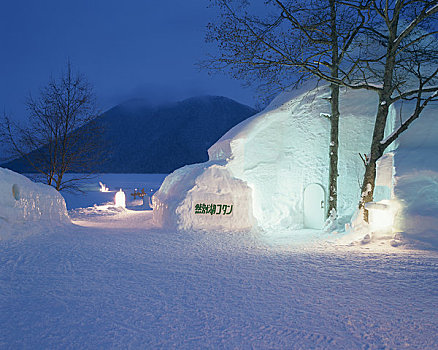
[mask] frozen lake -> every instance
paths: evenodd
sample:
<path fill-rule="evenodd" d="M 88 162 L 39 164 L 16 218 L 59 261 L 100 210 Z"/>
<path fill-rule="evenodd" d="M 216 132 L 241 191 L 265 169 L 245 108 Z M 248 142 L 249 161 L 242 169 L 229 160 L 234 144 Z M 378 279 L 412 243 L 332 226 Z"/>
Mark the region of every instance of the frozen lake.
<path fill-rule="evenodd" d="M 139 205 L 138 200 L 134 203 L 132 194 L 136 188 L 139 192 L 143 189 L 149 195 L 156 193 L 167 174 L 95 174 L 92 178 L 81 181 L 79 186 L 83 193 L 74 193 L 66 191 L 61 192 L 65 199 L 68 210 L 79 208 L 90 207 L 94 205 L 101 205 L 114 201 L 115 193 L 121 189 L 125 192 L 128 205 Z M 100 192 L 100 188 L 99 181 L 108 186 L 109 192 Z M 66 174 L 67 179 L 76 176 L 73 174 Z"/>

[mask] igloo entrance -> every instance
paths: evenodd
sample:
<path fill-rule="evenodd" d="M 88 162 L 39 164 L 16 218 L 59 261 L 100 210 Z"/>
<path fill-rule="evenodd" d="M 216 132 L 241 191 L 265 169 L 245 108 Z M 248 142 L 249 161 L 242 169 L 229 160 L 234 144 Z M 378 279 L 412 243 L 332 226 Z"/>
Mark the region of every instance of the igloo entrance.
<path fill-rule="evenodd" d="M 304 227 L 312 229 L 322 229 L 324 225 L 325 219 L 325 192 L 323 187 L 319 184 L 314 183 L 307 186 L 304 191 L 303 209 L 304 215 Z"/>

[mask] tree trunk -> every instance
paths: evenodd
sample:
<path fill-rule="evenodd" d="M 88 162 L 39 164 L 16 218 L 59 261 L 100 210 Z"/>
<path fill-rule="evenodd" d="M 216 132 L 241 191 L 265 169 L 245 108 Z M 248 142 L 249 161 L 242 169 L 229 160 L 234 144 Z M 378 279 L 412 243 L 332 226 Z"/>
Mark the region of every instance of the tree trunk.
<path fill-rule="evenodd" d="M 376 161 L 383 155 L 385 148 L 381 142 L 384 138 L 384 133 L 390 104 L 392 103 L 391 97 L 395 88 L 393 80 L 397 49 L 394 44 L 397 34 L 398 20 L 400 13 L 400 8 L 394 12 L 393 20 L 388 23 L 388 37 L 386 51 L 386 58 L 383 77 L 383 86 L 379 96 L 379 102 L 377 114 L 375 122 L 371 146 L 371 151 L 366 165 L 364 177 L 361 190 L 361 198 L 359 208 L 364 209 L 364 221 L 369 222 L 368 210 L 365 209 L 365 203 L 373 201 L 376 176 Z"/>
<path fill-rule="evenodd" d="M 372 138 L 371 151 L 368 157 L 368 160 L 366 164 L 364 177 L 361 190 L 361 198 L 359 206 L 360 209 L 364 208 L 364 219 L 367 223 L 369 218 L 368 212 L 365 208 L 365 204 L 372 201 L 375 187 L 376 173 L 376 163 L 383 154 L 385 149 L 381 142 L 384 138 L 384 134 L 389 108 L 390 96 L 389 92 L 380 94 L 379 99 L 379 106 L 374 127 L 373 137 Z"/>
<path fill-rule="evenodd" d="M 57 191 L 60 191 L 61 189 L 62 183 L 63 185 L 62 179 L 62 175 L 59 175 L 58 173 L 58 177 L 56 183 L 56 187 L 55 187 Z"/>
<path fill-rule="evenodd" d="M 339 122 L 339 86 L 331 83 L 331 107 L 330 130 L 329 165 L 329 202 L 327 214 L 327 217 L 329 217 L 332 211 L 337 209 L 337 189 L 338 167 L 338 150 L 339 144 L 338 140 Z"/>
<path fill-rule="evenodd" d="M 329 164 L 329 204 L 327 210 L 326 217 L 328 218 L 332 212 L 337 210 L 337 189 L 338 167 L 338 149 L 339 141 L 338 143 L 339 111 L 339 85 L 334 84 L 332 83 L 330 87 L 331 89 L 331 107 L 330 130 Z M 337 20 L 336 0 L 329 0 L 331 16 L 330 20 L 331 34 L 331 52 L 332 56 L 331 71 L 331 76 L 334 78 L 338 78 L 339 70 L 339 50 L 338 43 Z"/>

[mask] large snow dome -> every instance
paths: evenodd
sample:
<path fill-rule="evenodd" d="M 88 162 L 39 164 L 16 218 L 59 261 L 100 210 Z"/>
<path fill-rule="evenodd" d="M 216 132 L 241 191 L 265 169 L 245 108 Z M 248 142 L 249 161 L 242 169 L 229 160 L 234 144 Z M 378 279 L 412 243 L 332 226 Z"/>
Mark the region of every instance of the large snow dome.
<path fill-rule="evenodd" d="M 68 216 L 64 199 L 53 187 L 47 185 L 35 183 L 24 176 L 7 169 L 0 168 L 0 239 L 7 230 L 7 227 L 11 228 L 21 222 L 38 221 L 62 222 L 68 220 Z"/>
<path fill-rule="evenodd" d="M 280 229 L 322 228 L 325 218 L 328 190 L 330 90 L 327 85 L 308 91 L 291 91 L 282 93 L 264 110 L 233 128 L 209 149 L 209 162 L 186 166 L 169 175 L 153 198 L 154 219 L 157 224 L 164 226 L 173 226 L 180 229 L 209 229 L 242 230 L 257 226 L 265 230 Z M 365 168 L 359 154 L 368 153 L 379 98 L 374 92 L 341 90 L 339 141 L 338 217 L 346 222 L 351 218 L 359 201 L 360 185 Z M 392 175 L 386 180 L 377 180 L 376 193 L 383 198 L 390 195 Z M 389 120 L 395 121 L 395 110 L 391 107 Z M 393 128 L 389 125 L 388 132 Z"/>

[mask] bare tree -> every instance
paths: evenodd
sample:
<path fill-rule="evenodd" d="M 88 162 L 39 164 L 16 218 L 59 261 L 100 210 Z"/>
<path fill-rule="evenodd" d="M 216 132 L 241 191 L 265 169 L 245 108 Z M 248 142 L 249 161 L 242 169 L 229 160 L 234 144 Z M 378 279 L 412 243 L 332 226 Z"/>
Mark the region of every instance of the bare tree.
<path fill-rule="evenodd" d="M 438 1 L 408 0 L 373 0 L 372 10 L 375 14 L 374 20 L 366 30 L 367 43 L 363 56 L 357 62 L 358 70 L 362 73 L 361 80 L 358 84 L 350 84 L 351 88 L 363 88 L 378 92 L 379 102 L 375 123 L 370 152 L 367 156 L 365 163 L 365 172 L 362 186 L 361 209 L 368 202 L 372 201 L 375 186 L 376 170 L 376 162 L 382 156 L 389 145 L 393 142 L 418 118 L 429 103 L 438 100 L 438 46 L 436 42 L 438 35 Z M 399 127 L 385 139 L 384 132 L 390 105 L 402 101 L 409 101 L 412 107 L 408 115 L 401 119 Z M 366 222 L 368 220 L 368 211 L 364 210 Z"/>
<path fill-rule="evenodd" d="M 339 106 L 339 86 L 356 72 L 355 49 L 355 40 L 367 22 L 370 0 L 351 0 L 347 1 L 331 0 L 286 1 L 272 0 L 256 5 L 252 2 L 227 0 L 217 0 L 213 3 L 221 9 L 221 19 L 215 24 L 210 24 L 207 41 L 218 43 L 221 54 L 210 58 L 205 65 L 212 70 L 229 70 L 234 77 L 259 82 L 262 89 L 277 91 L 288 86 L 296 85 L 311 77 L 330 82 L 331 99 L 329 162 L 329 203 L 327 216 L 336 211 L 337 205 L 338 150 Z"/>
<path fill-rule="evenodd" d="M 101 140 L 101 131 L 93 120 L 98 116 L 93 88 L 88 82 L 83 74 L 73 72 L 69 61 L 65 70 L 58 79 L 50 79 L 49 83 L 41 90 L 37 99 L 30 95 L 26 103 L 28 114 L 28 122 L 26 126 L 21 126 L 5 115 L 0 126 L 0 135 L 3 141 L 8 147 L 9 159 L 21 158 L 35 171 L 43 175 L 46 183 L 54 187 L 59 191 L 63 189 L 75 189 L 79 180 L 88 177 L 88 173 L 103 159 L 104 152 Z M 66 180 L 64 174 L 72 171 L 83 174 Z"/>

